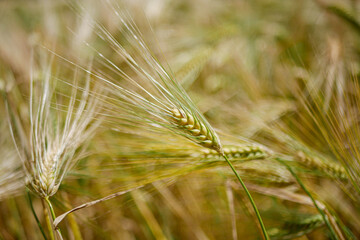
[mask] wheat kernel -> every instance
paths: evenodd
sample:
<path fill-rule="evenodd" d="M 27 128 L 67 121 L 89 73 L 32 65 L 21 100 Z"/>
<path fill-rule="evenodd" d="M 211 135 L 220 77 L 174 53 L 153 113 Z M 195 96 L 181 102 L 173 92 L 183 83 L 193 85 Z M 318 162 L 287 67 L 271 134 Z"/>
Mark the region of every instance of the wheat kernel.
<path fill-rule="evenodd" d="M 194 125 L 194 118 L 190 115 L 188 115 L 188 124 L 190 125 Z"/>
<path fill-rule="evenodd" d="M 185 128 L 189 130 L 191 130 L 195 127 L 192 125 L 186 125 Z"/>
<path fill-rule="evenodd" d="M 200 134 L 200 130 L 198 129 L 193 129 L 190 131 L 192 135 L 197 136 Z"/>
<path fill-rule="evenodd" d="M 204 140 L 206 141 L 202 141 L 201 144 L 207 147 L 211 147 L 213 143 L 212 142 L 211 140 Z"/>
<path fill-rule="evenodd" d="M 180 121 L 180 125 L 182 125 L 182 126 L 187 124 L 187 118 L 181 118 Z"/>
<path fill-rule="evenodd" d="M 175 116 L 177 118 L 181 118 L 181 114 L 179 110 L 175 108 L 172 110 L 173 116 Z"/>
<path fill-rule="evenodd" d="M 201 139 L 201 141 L 206 139 L 207 137 L 205 135 L 201 135 L 197 138 L 199 138 L 200 141 Z"/>

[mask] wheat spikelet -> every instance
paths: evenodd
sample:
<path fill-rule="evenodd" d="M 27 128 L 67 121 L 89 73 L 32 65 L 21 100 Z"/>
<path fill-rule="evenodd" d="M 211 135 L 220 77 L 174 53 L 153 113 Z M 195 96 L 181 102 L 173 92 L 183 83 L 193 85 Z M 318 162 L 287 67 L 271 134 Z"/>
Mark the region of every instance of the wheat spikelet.
<path fill-rule="evenodd" d="M 335 163 L 326 162 L 319 159 L 315 157 L 311 157 L 307 155 L 303 152 L 298 152 L 297 157 L 298 161 L 302 163 L 304 165 L 310 168 L 318 170 L 324 172 L 332 177 L 347 181 L 348 179 L 345 169 L 340 165 Z"/>
<path fill-rule="evenodd" d="M 194 137 L 195 141 L 197 141 L 199 145 L 201 145 L 208 148 L 213 149 L 217 152 L 221 152 L 221 147 L 219 143 L 211 130 L 210 130 L 201 122 L 195 117 L 181 109 L 174 108 L 172 111 L 174 120 L 176 120 L 173 122 L 177 123 L 178 127 L 189 134 Z"/>
<path fill-rule="evenodd" d="M 175 76 L 182 85 L 186 87 L 191 85 L 197 78 L 201 71 L 204 67 L 211 57 L 213 53 L 213 49 L 211 48 L 205 48 L 194 56 L 194 57 L 184 64 L 181 68 L 176 71 Z"/>
<path fill-rule="evenodd" d="M 249 159 L 247 160 L 254 159 L 263 159 L 269 156 L 271 154 L 260 146 L 254 145 L 235 146 L 231 145 L 224 145 L 223 148 L 224 153 L 228 158 L 233 159 L 239 158 L 244 159 Z M 203 150 L 204 155 L 206 158 L 221 157 L 218 152 L 217 152 L 213 150 Z"/>
<path fill-rule="evenodd" d="M 55 194 L 60 184 L 67 173 L 76 163 L 84 152 L 84 148 L 85 144 L 95 132 L 101 121 L 97 118 L 98 106 L 98 97 L 90 94 L 90 77 L 87 78 L 81 93 L 78 89 L 79 85 L 76 74 L 74 74 L 74 84 L 64 82 L 51 74 L 51 66 L 52 60 L 45 61 L 47 65 L 40 68 L 39 74 L 32 73 L 30 84 L 30 94 L 28 118 L 22 118 L 17 112 L 16 106 L 8 97 L 8 107 L 11 123 L 11 127 L 12 135 L 18 150 L 19 155 L 22 161 L 29 187 L 42 198 L 46 198 Z M 70 96 L 64 95 L 59 91 L 70 87 Z"/>
<path fill-rule="evenodd" d="M 320 214 L 312 216 L 311 216 L 301 220 L 302 221 L 296 222 L 287 222 L 285 223 L 285 227 L 289 229 L 291 231 L 311 231 L 311 230 L 324 224 L 323 218 L 322 218 Z"/>
<path fill-rule="evenodd" d="M 291 239 L 299 237 L 309 233 L 324 225 L 324 221 L 321 215 L 319 214 L 315 215 L 304 218 L 297 221 L 286 221 L 283 225 L 282 229 L 275 228 L 271 230 L 272 234 L 271 233 L 272 239 Z"/>

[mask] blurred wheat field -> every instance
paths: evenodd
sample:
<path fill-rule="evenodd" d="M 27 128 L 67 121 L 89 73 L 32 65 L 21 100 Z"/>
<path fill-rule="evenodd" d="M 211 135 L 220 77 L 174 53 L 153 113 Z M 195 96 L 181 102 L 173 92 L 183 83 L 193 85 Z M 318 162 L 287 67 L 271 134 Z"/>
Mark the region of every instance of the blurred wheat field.
<path fill-rule="evenodd" d="M 217 1 L 213 0 L 118 0 L 96 1 L 0 0 L 0 239 L 256 239 L 360 239 L 360 54 L 360 2 L 355 0 L 306 0 L 302 1 L 234 0 Z"/>

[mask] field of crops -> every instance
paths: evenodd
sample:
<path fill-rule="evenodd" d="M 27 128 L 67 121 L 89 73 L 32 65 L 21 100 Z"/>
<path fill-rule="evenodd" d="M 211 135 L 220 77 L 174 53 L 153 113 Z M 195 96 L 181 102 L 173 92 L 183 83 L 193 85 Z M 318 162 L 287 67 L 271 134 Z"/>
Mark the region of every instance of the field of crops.
<path fill-rule="evenodd" d="M 167 239 L 171 240 L 194 239 L 271 239 L 326 240 L 360 239 L 360 2 L 356 0 L 313 0 L 293 1 L 271 0 L 81 0 L 2 0 L 0 7 L 0 239 L 38 239 L 57 240 L 64 239 L 103 240 Z"/>

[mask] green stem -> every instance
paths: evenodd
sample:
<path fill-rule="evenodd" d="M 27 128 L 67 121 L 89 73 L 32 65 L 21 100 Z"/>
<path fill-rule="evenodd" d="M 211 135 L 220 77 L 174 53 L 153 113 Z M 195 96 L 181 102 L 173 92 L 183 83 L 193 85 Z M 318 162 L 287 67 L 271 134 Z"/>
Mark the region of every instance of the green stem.
<path fill-rule="evenodd" d="M 50 218 L 49 212 L 48 209 L 45 204 L 45 200 L 43 198 L 42 201 L 43 208 L 44 214 L 44 216 L 47 226 L 49 234 L 49 236 L 51 240 L 55 240 L 54 233 L 54 232 Z"/>
<path fill-rule="evenodd" d="M 268 240 L 270 239 L 268 235 L 261 217 L 259 212 L 253 199 L 251 195 L 246 186 L 237 172 L 234 167 L 225 154 L 222 154 L 222 155 L 232 170 L 236 176 L 238 180 L 242 186 L 246 194 L 249 199 L 254 210 L 257 218 L 259 222 L 263 235 L 264 239 Z"/>
<path fill-rule="evenodd" d="M 49 207 L 52 219 L 52 223 L 56 218 L 56 216 L 52 205 L 49 199 L 49 197 L 46 197 L 44 198 Z M 57 234 L 57 236 L 61 239 L 63 239 L 62 236 L 60 229 L 56 229 L 52 228 L 55 230 L 56 230 Z"/>
<path fill-rule="evenodd" d="M 42 227 L 40 222 L 38 218 L 34 209 L 32 201 L 29 190 L 27 190 L 27 193 L 30 207 L 33 215 L 41 232 L 44 239 L 47 240 L 47 238 L 43 228 Z"/>
<path fill-rule="evenodd" d="M 274 160 L 276 160 L 286 167 L 288 170 L 296 180 L 300 186 L 309 197 L 313 203 L 316 208 L 322 216 L 323 219 L 325 223 L 329 229 L 334 238 L 334 239 L 338 240 L 339 239 L 336 234 L 324 211 L 319 207 L 315 200 L 297 175 L 288 164 L 287 164 L 281 159 L 277 158 Z"/>

